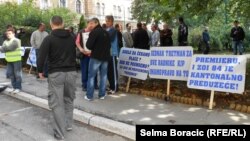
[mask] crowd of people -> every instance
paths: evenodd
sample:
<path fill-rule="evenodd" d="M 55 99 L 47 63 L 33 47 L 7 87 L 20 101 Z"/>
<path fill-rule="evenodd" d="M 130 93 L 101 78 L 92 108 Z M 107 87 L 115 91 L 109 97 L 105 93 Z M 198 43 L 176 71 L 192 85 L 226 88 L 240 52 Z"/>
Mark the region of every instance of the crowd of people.
<path fill-rule="evenodd" d="M 135 48 L 148 50 L 152 47 L 163 46 L 173 46 L 172 31 L 166 23 L 160 31 L 156 25 L 151 25 L 152 32 L 148 30 L 146 23 L 137 23 L 137 29 L 131 34 L 131 24 L 127 23 L 124 32 L 119 24 L 114 24 L 114 16 L 108 15 L 105 19 L 105 24 L 101 25 L 99 20 L 96 18 L 89 19 L 86 28 L 82 29 L 75 35 L 72 27 L 65 29 L 63 19 L 59 16 L 52 16 L 50 23 L 52 31 L 50 34 L 45 31 L 46 28 L 44 23 L 40 23 L 37 30 L 32 33 L 30 40 L 31 46 L 36 49 L 37 63 L 37 78 L 41 79 L 48 78 L 48 100 L 49 106 L 52 110 L 54 123 L 54 136 L 58 139 L 64 139 L 65 131 L 72 131 L 73 115 L 73 102 L 75 98 L 76 82 L 77 73 L 76 72 L 76 58 L 78 49 L 80 61 L 82 90 L 87 94 L 83 97 L 88 101 L 94 100 L 94 90 L 99 88 L 98 98 L 103 101 L 107 94 L 116 94 L 119 89 L 117 64 L 119 55 L 119 50 L 123 47 Z M 8 26 L 5 33 L 6 38 L 0 49 L 1 52 L 5 53 L 7 63 L 8 61 L 7 73 L 11 80 L 13 93 L 19 93 L 22 88 L 22 75 L 21 41 L 15 35 L 15 31 L 12 26 Z M 231 33 L 233 39 L 234 51 L 235 56 L 239 52 L 240 56 L 243 52 L 242 42 L 245 37 L 244 29 L 239 26 L 239 22 L 235 20 Z M 183 18 L 179 17 L 178 40 L 178 46 L 188 46 L 188 27 L 185 23 Z M 204 54 L 208 54 L 210 49 L 208 28 L 206 28 L 202 34 L 202 38 L 206 46 Z M 84 41 L 85 33 L 89 33 L 86 44 Z M 106 82 L 110 83 L 108 88 Z"/>

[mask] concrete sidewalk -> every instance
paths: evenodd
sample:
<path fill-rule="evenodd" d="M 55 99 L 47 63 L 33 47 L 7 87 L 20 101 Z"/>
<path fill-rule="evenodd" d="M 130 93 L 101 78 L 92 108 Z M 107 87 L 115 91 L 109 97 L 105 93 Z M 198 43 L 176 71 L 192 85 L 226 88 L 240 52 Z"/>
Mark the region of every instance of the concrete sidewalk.
<path fill-rule="evenodd" d="M 78 74 L 77 83 L 77 88 L 75 104 L 75 108 L 82 110 L 93 115 L 99 116 L 116 121 L 117 121 L 132 125 L 141 124 L 250 124 L 250 115 L 248 114 L 238 112 L 229 110 L 223 110 L 219 109 L 209 110 L 206 108 L 196 106 L 173 103 L 171 103 L 161 100 L 143 96 L 120 93 L 116 95 L 107 96 L 105 100 L 100 100 L 96 99 L 91 102 L 84 100 L 85 92 L 81 91 L 80 79 L 82 75 Z M 45 80 L 41 81 L 36 79 L 34 75 L 29 75 L 23 72 L 23 91 L 27 93 L 43 99 L 47 99 L 47 81 Z M 5 78 L 5 69 L 0 67 L 0 83 L 11 81 Z M 115 126 L 114 124 L 109 126 Z M 97 98 L 97 93 L 95 95 Z"/>

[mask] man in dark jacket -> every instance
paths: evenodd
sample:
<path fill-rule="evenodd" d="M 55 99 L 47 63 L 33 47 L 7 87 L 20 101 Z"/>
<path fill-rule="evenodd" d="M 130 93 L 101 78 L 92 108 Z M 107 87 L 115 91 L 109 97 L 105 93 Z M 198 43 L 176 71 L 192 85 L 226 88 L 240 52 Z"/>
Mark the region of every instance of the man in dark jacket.
<path fill-rule="evenodd" d="M 107 76 L 108 66 L 108 62 L 111 56 L 110 57 L 110 52 L 111 44 L 108 32 L 103 29 L 100 24 L 98 19 L 97 18 L 93 18 L 89 21 L 90 27 L 91 25 L 94 29 L 90 32 L 89 37 L 87 41 L 86 46 L 89 50 L 91 50 L 89 65 L 88 75 L 87 92 L 85 98 L 85 99 L 89 101 L 93 100 L 94 88 L 94 81 L 95 77 L 97 74 L 98 70 L 100 70 L 100 76 L 99 95 L 99 99 L 104 99 L 106 94 L 106 86 Z"/>
<path fill-rule="evenodd" d="M 133 37 L 134 47 L 140 49 L 144 49 L 149 50 L 150 48 L 149 43 L 148 45 L 149 41 L 149 37 L 148 34 L 146 30 L 142 29 L 142 23 L 138 23 L 137 26 L 137 30 L 134 32 Z"/>
<path fill-rule="evenodd" d="M 180 17 L 179 20 L 179 25 L 180 23 L 178 30 L 178 45 L 181 46 L 187 46 L 188 44 L 188 27 L 185 23 L 183 17 Z"/>
<path fill-rule="evenodd" d="M 210 40 L 210 36 L 208 31 L 208 27 L 205 27 L 205 29 L 202 34 L 202 38 L 205 45 L 206 46 L 204 51 L 203 54 L 208 54 L 210 50 L 210 45 L 209 44 Z"/>
<path fill-rule="evenodd" d="M 241 55 L 242 55 L 244 50 L 243 45 L 243 41 L 245 37 L 245 33 L 242 27 L 239 26 L 239 21 L 235 20 L 237 21 L 234 21 L 234 26 L 231 30 L 231 36 L 233 40 L 233 49 L 234 55 L 237 55 L 239 51 L 240 56 Z"/>
<path fill-rule="evenodd" d="M 53 16 L 50 22 L 52 30 L 51 34 L 46 37 L 43 41 L 40 48 L 38 58 L 38 68 L 39 76 L 42 80 L 44 78 L 43 73 L 43 67 L 47 56 L 48 62 L 48 87 L 49 91 L 48 96 L 48 101 L 50 109 L 52 109 L 54 132 L 54 137 L 59 140 L 64 140 L 65 130 L 69 131 L 72 130 L 73 118 L 73 108 L 74 110 L 73 102 L 75 98 L 76 82 L 76 75 L 77 77 L 76 68 L 76 56 L 75 43 L 74 39 L 67 30 L 64 29 L 63 19 L 59 16 Z"/>
<path fill-rule="evenodd" d="M 173 46 L 173 41 L 172 37 L 173 33 L 172 31 L 167 24 L 164 24 L 163 26 L 163 30 L 161 30 L 160 35 L 160 46 L 164 47 L 165 46 Z"/>

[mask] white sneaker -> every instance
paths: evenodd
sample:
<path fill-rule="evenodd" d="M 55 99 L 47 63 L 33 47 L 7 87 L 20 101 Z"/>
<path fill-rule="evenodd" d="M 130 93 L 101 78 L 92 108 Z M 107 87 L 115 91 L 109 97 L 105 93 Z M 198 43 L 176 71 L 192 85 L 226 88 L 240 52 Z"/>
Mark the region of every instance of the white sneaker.
<path fill-rule="evenodd" d="M 90 99 L 86 96 L 83 98 L 88 101 L 93 101 L 93 99 Z"/>
<path fill-rule="evenodd" d="M 14 88 L 9 88 L 9 93 L 12 93 L 16 90 Z"/>
<path fill-rule="evenodd" d="M 15 94 L 19 93 L 20 91 L 20 89 L 16 89 L 12 92 Z"/>
<path fill-rule="evenodd" d="M 103 96 L 98 98 L 101 100 L 104 100 L 105 98 L 105 96 Z"/>

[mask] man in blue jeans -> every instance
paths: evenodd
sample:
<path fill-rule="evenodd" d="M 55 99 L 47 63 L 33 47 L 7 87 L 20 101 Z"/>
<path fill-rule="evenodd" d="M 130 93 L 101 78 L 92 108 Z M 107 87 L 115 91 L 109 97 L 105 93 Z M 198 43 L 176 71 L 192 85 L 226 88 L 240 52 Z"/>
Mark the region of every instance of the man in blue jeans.
<path fill-rule="evenodd" d="M 22 84 L 21 86 L 22 81 L 22 77 L 21 73 L 22 71 L 21 52 L 21 41 L 15 37 L 14 29 L 12 28 L 9 29 L 8 28 L 5 34 L 6 34 L 7 38 L 3 43 L 2 47 L 0 48 L 0 52 L 1 52 L 5 53 L 5 58 L 8 64 L 7 65 L 9 76 L 11 80 L 11 83 L 13 88 L 12 92 L 16 94 L 17 93 L 19 93 L 22 88 Z"/>
<path fill-rule="evenodd" d="M 93 100 L 94 88 L 94 80 L 97 74 L 98 70 L 100 70 L 100 75 L 99 94 L 99 99 L 104 99 L 106 94 L 106 85 L 107 77 L 108 61 L 110 58 L 110 51 L 111 45 L 109 36 L 108 32 L 103 29 L 100 24 L 98 19 L 96 18 L 92 18 L 89 22 L 90 28 L 91 26 L 93 30 L 90 32 L 88 40 L 86 44 L 86 46 L 90 51 L 85 51 L 85 54 L 89 54 L 90 56 L 88 75 L 87 92 L 85 98 L 85 99 L 89 101 Z"/>
<path fill-rule="evenodd" d="M 233 39 L 233 49 L 234 55 L 237 55 L 239 51 L 239 55 L 242 55 L 244 51 L 243 45 L 243 41 L 245 37 L 245 33 L 242 27 L 239 26 L 239 21 L 235 20 L 237 21 L 234 21 L 234 26 L 231 30 L 231 36 Z"/>
<path fill-rule="evenodd" d="M 88 71 L 90 58 L 89 56 L 84 54 L 84 49 L 83 36 L 82 34 L 86 32 L 91 32 L 92 29 L 91 28 L 88 22 L 88 24 L 87 28 L 80 30 L 78 34 L 77 33 L 76 41 L 76 45 L 79 50 L 81 54 L 79 57 L 80 57 L 80 64 L 82 80 L 82 89 L 83 91 L 87 91 L 88 74 Z M 95 89 L 98 89 L 97 81 L 97 77 L 96 75 L 95 82 Z"/>

